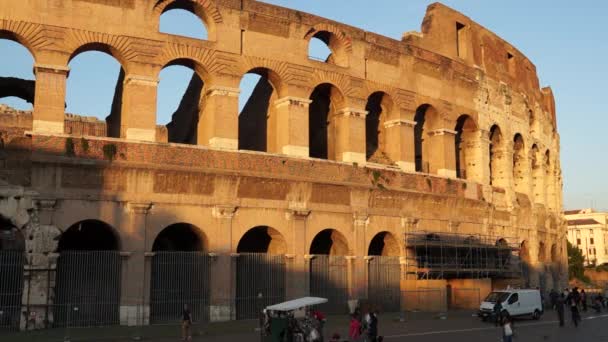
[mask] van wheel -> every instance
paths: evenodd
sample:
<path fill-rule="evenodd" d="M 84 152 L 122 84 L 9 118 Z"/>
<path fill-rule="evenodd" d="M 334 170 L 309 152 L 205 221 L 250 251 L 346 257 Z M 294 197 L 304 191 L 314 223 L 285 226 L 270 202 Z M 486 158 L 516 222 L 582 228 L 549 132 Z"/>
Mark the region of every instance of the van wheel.
<path fill-rule="evenodd" d="M 533 319 L 535 320 L 539 320 L 541 315 L 541 314 L 539 310 L 535 310 L 532 316 Z"/>

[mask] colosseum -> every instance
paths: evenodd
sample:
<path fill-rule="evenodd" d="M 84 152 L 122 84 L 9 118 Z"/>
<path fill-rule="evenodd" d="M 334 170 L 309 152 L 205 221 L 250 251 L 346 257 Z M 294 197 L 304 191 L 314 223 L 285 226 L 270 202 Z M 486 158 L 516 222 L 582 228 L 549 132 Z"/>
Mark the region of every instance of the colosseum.
<path fill-rule="evenodd" d="M 464 15 L 439 3 L 429 5 L 419 32 L 407 32 L 396 40 L 306 13 L 251 0 L 32 0 L 4 2 L 0 12 L 0 38 L 21 43 L 33 56 L 35 81 L 0 77 L 0 97 L 17 96 L 33 104 L 32 112 L 0 106 L 0 309 L 0 326 L 24 329 L 59 327 L 67 324 L 84 326 L 151 324 L 179 319 L 183 304 L 191 305 L 195 319 L 216 321 L 253 318 L 261 306 L 307 295 L 330 298 L 329 313 L 345 313 L 350 299 L 393 311 L 471 306 L 493 288 L 512 286 L 540 287 L 544 291 L 565 285 L 567 264 L 565 226 L 562 216 L 562 186 L 555 104 L 551 88 L 540 88 L 535 66 L 518 49 Z M 101 51 L 114 57 L 122 66 L 111 110 L 105 121 L 65 113 L 66 87 L 71 59 L 87 51 Z M 179 64 L 195 71 L 187 90 L 169 125 L 157 125 L 157 88 L 161 69 Z M 174 8 L 190 11 L 204 21 L 208 34 L 206 41 L 159 32 L 159 17 Z M 240 115 L 238 101 L 240 80 L 249 72 L 261 77 Z M 312 38 L 320 39 L 332 52 L 326 60 L 309 59 L 308 50 Z"/>

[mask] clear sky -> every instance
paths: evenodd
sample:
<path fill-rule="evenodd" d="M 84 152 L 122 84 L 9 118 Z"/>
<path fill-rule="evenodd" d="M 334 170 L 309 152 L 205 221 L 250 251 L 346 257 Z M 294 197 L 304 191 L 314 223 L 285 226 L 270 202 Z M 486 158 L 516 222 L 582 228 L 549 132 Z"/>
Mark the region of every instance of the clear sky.
<path fill-rule="evenodd" d="M 564 208 L 571 209 L 592 206 L 599 209 L 608 209 L 608 177 L 604 177 L 608 168 L 608 159 L 602 159 L 608 148 L 608 139 L 604 131 L 608 124 L 608 112 L 599 100 L 608 95 L 608 63 L 604 60 L 608 54 L 608 19 L 608 2 L 597 0 L 534 0 L 489 1 L 477 0 L 445 0 L 443 3 L 463 13 L 494 32 L 518 48 L 536 65 L 542 86 L 551 85 L 556 99 L 558 128 L 561 139 L 561 161 L 564 179 Z M 426 8 L 433 1 L 415 0 L 267 0 L 267 2 L 312 13 L 397 39 L 406 31 L 419 30 Z M 112 57 L 99 52 L 90 52 L 77 56 L 70 64 L 71 71 L 68 79 L 66 103 L 68 112 L 94 116 L 104 119 L 108 114 L 120 66 Z M 192 71 L 176 65 L 163 70 L 160 75 L 157 122 L 163 124 L 168 123 L 186 87 Z M 25 48 L 6 40 L 0 40 L 0 75 L 33 79 L 32 68 L 33 60 Z M 200 22 L 188 13 L 172 11 L 162 15 L 161 31 L 204 38 L 206 33 Z M 247 76 L 242 83 L 242 105 L 250 92 L 257 76 Z M 15 98 L 3 98 L 0 102 L 20 108 L 32 108 L 27 104 Z M 315 47 L 310 55 L 323 57 L 323 50 Z"/>

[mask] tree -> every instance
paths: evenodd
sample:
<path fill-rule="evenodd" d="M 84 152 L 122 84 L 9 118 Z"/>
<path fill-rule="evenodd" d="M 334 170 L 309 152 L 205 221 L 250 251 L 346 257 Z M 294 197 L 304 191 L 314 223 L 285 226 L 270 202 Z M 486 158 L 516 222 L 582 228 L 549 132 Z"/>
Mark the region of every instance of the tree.
<path fill-rule="evenodd" d="M 567 243 L 568 261 L 568 267 L 569 279 L 576 278 L 585 281 L 589 280 L 584 273 L 584 257 L 581 250 L 578 247 L 574 246 L 568 241 Z"/>

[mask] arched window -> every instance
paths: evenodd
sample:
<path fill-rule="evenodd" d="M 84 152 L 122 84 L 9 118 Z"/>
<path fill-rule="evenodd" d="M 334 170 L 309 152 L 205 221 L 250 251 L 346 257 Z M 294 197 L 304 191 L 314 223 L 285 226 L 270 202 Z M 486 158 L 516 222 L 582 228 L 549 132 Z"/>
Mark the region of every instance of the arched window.
<path fill-rule="evenodd" d="M 16 41 L 12 40 L 10 34 L 4 35 L 0 34 L 0 51 L 2 51 L 2 59 L 6 63 L 0 63 L 0 104 L 4 104 L 12 108 L 19 110 L 32 110 L 34 101 L 35 79 L 33 72 L 34 61 L 33 57 L 27 48 Z M 1 39 L 5 36 L 10 39 Z"/>
<path fill-rule="evenodd" d="M 273 138 L 278 125 L 274 103 L 280 98 L 276 87 L 280 81 L 277 74 L 270 70 L 265 68 L 254 68 L 244 75 L 240 83 L 239 110 L 239 124 L 238 129 L 239 149 L 277 153 L 281 152 Z"/>
<path fill-rule="evenodd" d="M 437 172 L 437 168 L 432 161 L 433 157 L 431 133 L 434 130 L 439 128 L 439 116 L 435 108 L 427 104 L 423 104 L 417 108 L 414 120 L 416 124 L 414 128 L 414 141 L 416 172 L 435 173 Z"/>
<path fill-rule="evenodd" d="M 527 160 L 526 156 L 524 143 L 523 138 L 520 134 L 515 134 L 513 142 L 513 178 L 515 190 L 520 193 L 527 193 Z"/>
<path fill-rule="evenodd" d="M 543 169 L 543 163 L 542 159 L 541 154 L 536 144 L 534 144 L 531 149 L 530 153 L 531 173 L 532 177 L 533 193 L 533 199 L 534 203 L 543 203 L 544 191 L 544 181 L 542 167 Z"/>
<path fill-rule="evenodd" d="M 346 44 L 337 37 L 334 33 L 324 30 L 319 30 L 311 29 L 305 38 L 309 40 L 308 51 L 309 59 L 341 66 L 348 66 L 348 51 Z"/>
<path fill-rule="evenodd" d="M 335 115 L 343 106 L 343 96 L 337 87 L 327 83 L 316 86 L 310 97 L 311 103 L 309 107 L 309 149 L 310 157 L 325 159 L 336 160 L 335 149 Z"/>
<path fill-rule="evenodd" d="M 455 130 L 456 132 L 455 141 L 456 175 L 458 178 L 469 179 L 473 176 L 474 169 L 473 154 L 475 153 L 473 143 L 476 139 L 477 127 L 475 123 L 471 117 L 467 115 L 462 115 L 458 118 Z"/>
<path fill-rule="evenodd" d="M 372 162 L 390 165 L 394 163 L 387 154 L 386 137 L 386 130 L 384 124 L 393 109 L 393 103 L 389 96 L 383 92 L 375 92 L 368 97 L 366 108 L 367 113 L 366 120 L 366 159 Z"/>
<path fill-rule="evenodd" d="M 193 38 L 207 40 L 209 37 L 207 26 L 205 23 L 204 15 L 205 11 L 195 1 L 179 0 L 171 3 L 163 9 L 163 12 L 160 17 L 159 30 L 160 32 L 165 33 Z"/>
<path fill-rule="evenodd" d="M 489 140 L 490 140 L 489 156 L 490 184 L 491 185 L 497 186 L 498 180 L 502 179 L 502 173 L 503 171 L 501 167 L 502 158 L 505 158 L 499 152 L 502 147 L 503 141 L 502 134 L 500 128 L 495 124 L 490 130 Z"/>
<path fill-rule="evenodd" d="M 110 137 L 120 137 L 122 104 L 123 83 L 125 74 L 118 59 L 112 55 L 111 51 L 107 46 L 88 45 L 76 50 L 69 62 L 70 71 L 66 86 L 66 113 L 89 116 L 106 121 L 107 131 L 106 135 Z"/>

